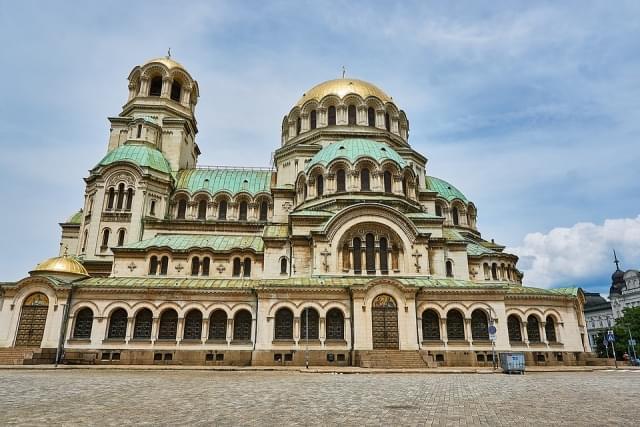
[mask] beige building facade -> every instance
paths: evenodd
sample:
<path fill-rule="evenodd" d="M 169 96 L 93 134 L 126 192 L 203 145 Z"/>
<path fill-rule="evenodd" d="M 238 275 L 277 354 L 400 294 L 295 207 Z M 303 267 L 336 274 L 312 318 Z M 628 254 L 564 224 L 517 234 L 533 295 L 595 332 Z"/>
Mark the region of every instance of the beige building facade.
<path fill-rule="evenodd" d="M 390 96 L 370 82 L 347 78 L 326 81 L 305 92 L 283 119 L 280 147 L 275 151 L 272 168 L 199 167 L 195 108 L 199 95 L 198 84 L 183 66 L 166 56 L 134 68 L 129 76 L 129 96 L 120 114 L 112 118 L 106 155 L 88 173 L 83 208 L 62 224 L 61 254 L 42 263 L 22 281 L 0 284 L 0 345 L 17 360 L 44 354 L 65 363 L 379 366 L 406 367 L 491 365 L 495 352 L 523 351 L 529 363 L 580 364 L 590 350 L 583 313 L 584 295 L 577 289 L 546 290 L 522 286 L 522 274 L 517 268 L 517 257 L 478 231 L 476 205 L 448 181 L 428 175 L 427 158 L 409 145 L 409 119 Z"/>

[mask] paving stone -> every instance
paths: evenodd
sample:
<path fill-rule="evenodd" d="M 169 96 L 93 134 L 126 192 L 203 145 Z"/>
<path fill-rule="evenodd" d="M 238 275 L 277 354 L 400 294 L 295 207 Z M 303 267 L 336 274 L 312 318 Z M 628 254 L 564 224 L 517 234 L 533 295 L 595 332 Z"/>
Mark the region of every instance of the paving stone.
<path fill-rule="evenodd" d="M 578 425 L 639 425 L 640 415 L 637 404 L 640 399 L 640 371 L 605 371 L 574 373 L 531 373 L 523 376 L 456 374 L 366 374 L 358 375 L 308 374 L 293 372 L 149 371 L 106 370 L 0 370 L 0 424 L 103 425 L 251 425 L 413 425 L 417 426 L 551 424 Z M 615 402 L 615 409 L 611 411 L 610 402 Z"/>

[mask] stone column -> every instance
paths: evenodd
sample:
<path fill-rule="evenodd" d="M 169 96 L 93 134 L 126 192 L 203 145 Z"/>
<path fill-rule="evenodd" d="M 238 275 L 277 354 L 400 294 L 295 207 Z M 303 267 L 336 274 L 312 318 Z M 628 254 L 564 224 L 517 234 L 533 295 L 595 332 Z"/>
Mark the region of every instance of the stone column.
<path fill-rule="evenodd" d="M 208 338 L 209 322 L 209 318 L 207 318 L 203 317 L 202 321 L 201 330 L 201 339 L 202 343 L 205 343 Z"/>
<path fill-rule="evenodd" d="M 159 317 L 153 317 L 152 322 L 151 340 L 154 341 L 158 340 L 159 324 Z"/>
<path fill-rule="evenodd" d="M 528 345 L 529 342 L 527 328 L 526 329 L 527 322 L 525 321 L 521 321 L 521 330 L 522 334 L 523 342 Z"/>
<path fill-rule="evenodd" d="M 177 324 L 176 337 L 176 341 L 178 342 L 182 341 L 184 334 L 184 324 L 185 320 L 184 317 L 179 317 L 178 320 Z"/>
<path fill-rule="evenodd" d="M 229 343 L 234 340 L 233 339 L 234 321 L 233 317 L 229 317 L 227 320 L 226 337 L 227 343 Z"/>
<path fill-rule="evenodd" d="M 473 341 L 471 323 L 471 318 L 464 318 L 464 322 L 465 332 L 466 341 L 471 342 Z"/>
<path fill-rule="evenodd" d="M 127 320 L 127 325 L 126 330 L 125 339 L 127 342 L 131 339 L 133 335 L 134 323 L 135 318 L 133 317 L 128 317 Z"/>
<path fill-rule="evenodd" d="M 440 322 L 439 324 L 440 328 L 440 335 L 441 339 L 444 343 L 448 343 L 448 338 L 446 324 L 446 317 L 439 318 Z"/>

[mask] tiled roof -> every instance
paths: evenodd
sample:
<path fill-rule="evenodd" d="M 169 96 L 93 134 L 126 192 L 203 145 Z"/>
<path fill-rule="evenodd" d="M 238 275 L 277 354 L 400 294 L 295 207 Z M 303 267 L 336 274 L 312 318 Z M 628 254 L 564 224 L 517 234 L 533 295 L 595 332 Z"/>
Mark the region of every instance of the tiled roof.
<path fill-rule="evenodd" d="M 318 277 L 271 279 L 230 279 L 186 278 L 150 277 L 128 278 L 122 277 L 100 278 L 96 277 L 77 282 L 79 287 L 134 288 L 169 288 L 192 289 L 237 289 L 300 288 L 346 288 L 356 285 L 367 285 L 372 279 L 367 277 Z M 490 285 L 480 284 L 465 280 L 446 278 L 439 279 L 427 278 L 393 278 L 404 285 L 419 288 L 456 289 L 495 290 L 526 295 L 573 296 L 575 295 L 559 293 L 552 290 L 518 286 L 509 286 L 505 284 L 494 284 Z"/>
<path fill-rule="evenodd" d="M 145 250 L 149 248 L 160 248 L 167 247 L 174 251 L 187 251 L 191 249 L 210 249 L 214 251 L 229 251 L 235 249 L 250 249 L 256 252 L 262 252 L 264 248 L 264 244 L 261 237 L 253 236 L 231 235 L 163 235 L 162 234 L 149 239 L 125 245 L 115 249 L 141 250 Z"/>
<path fill-rule="evenodd" d="M 548 289 L 553 292 L 564 295 L 576 296 L 578 295 L 579 287 L 562 287 L 564 288 L 560 288 Z"/>
<path fill-rule="evenodd" d="M 147 144 L 141 143 L 127 143 L 111 151 L 99 162 L 98 166 L 105 166 L 117 162 L 127 162 L 135 164 L 142 167 L 147 167 L 165 173 L 170 174 L 171 170 L 169 163 L 160 151 Z"/>
<path fill-rule="evenodd" d="M 495 254 L 496 252 L 490 249 L 476 243 L 472 242 L 468 242 L 467 247 L 467 251 L 468 255 L 473 256 L 479 256 L 491 254 Z"/>
<path fill-rule="evenodd" d="M 443 237 L 448 240 L 453 241 L 466 241 L 464 237 L 458 232 L 454 229 L 448 228 L 443 228 Z"/>
<path fill-rule="evenodd" d="M 272 224 L 264 227 L 263 233 L 263 238 L 288 238 L 288 224 Z"/>
<path fill-rule="evenodd" d="M 241 192 L 246 192 L 253 195 L 263 192 L 270 192 L 271 179 L 273 172 L 270 170 L 264 170 L 233 168 L 206 168 L 201 169 L 187 169 L 179 171 L 177 177 L 176 190 L 185 190 L 192 194 L 198 191 L 207 191 L 212 194 L 214 194 L 220 191 L 224 191 L 234 194 Z"/>
<path fill-rule="evenodd" d="M 400 168 L 404 168 L 407 164 L 398 153 L 388 145 L 368 139 L 347 139 L 330 144 L 321 149 L 311 160 L 305 167 L 306 172 L 315 165 L 321 164 L 325 166 L 335 159 L 339 158 L 344 159 L 352 163 L 363 157 L 368 157 L 373 159 L 379 163 L 388 159 L 392 160 L 399 165 Z"/>
<path fill-rule="evenodd" d="M 460 199 L 464 202 L 468 202 L 467 198 L 466 198 L 462 192 L 455 187 L 449 183 L 439 178 L 428 176 L 426 178 L 426 185 L 430 190 L 438 192 L 439 196 L 443 197 L 449 201 L 456 199 Z"/>

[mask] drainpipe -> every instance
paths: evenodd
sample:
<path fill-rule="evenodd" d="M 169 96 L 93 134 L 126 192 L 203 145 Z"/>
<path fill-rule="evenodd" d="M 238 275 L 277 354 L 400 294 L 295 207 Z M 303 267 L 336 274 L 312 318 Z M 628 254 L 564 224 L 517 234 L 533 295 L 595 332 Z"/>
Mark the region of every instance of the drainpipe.
<path fill-rule="evenodd" d="M 353 294 L 352 289 L 349 289 L 350 301 L 350 332 L 351 336 L 350 351 L 350 357 L 351 361 L 350 365 L 354 367 L 354 309 Z"/>
<path fill-rule="evenodd" d="M 250 361 L 250 366 L 253 366 L 253 354 L 256 348 L 256 343 L 258 336 L 258 324 L 259 326 L 258 317 L 259 300 L 257 291 L 255 288 L 251 290 L 254 293 L 255 297 L 255 320 L 256 318 L 255 327 L 253 345 Z"/>
<path fill-rule="evenodd" d="M 55 365 L 56 367 L 61 362 L 64 351 L 64 342 L 66 335 L 71 302 L 75 288 L 72 283 L 67 300 L 67 304 L 65 304 L 63 312 L 63 319 L 61 328 L 60 332 L 58 345 L 56 350 Z"/>

